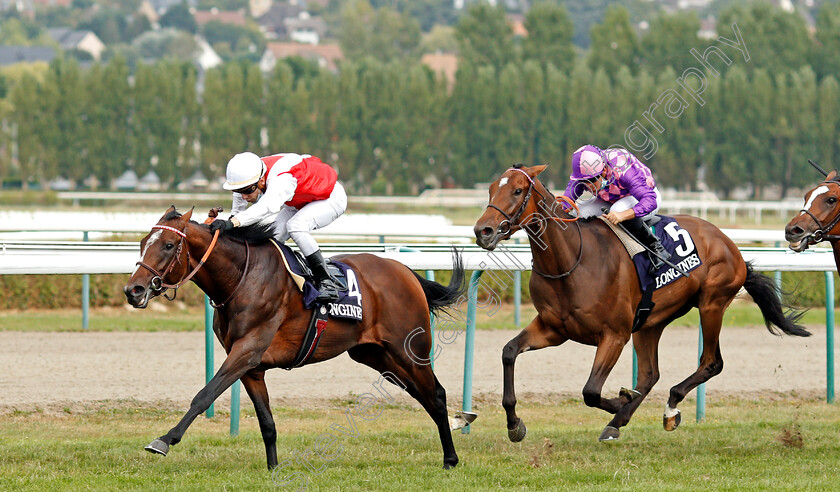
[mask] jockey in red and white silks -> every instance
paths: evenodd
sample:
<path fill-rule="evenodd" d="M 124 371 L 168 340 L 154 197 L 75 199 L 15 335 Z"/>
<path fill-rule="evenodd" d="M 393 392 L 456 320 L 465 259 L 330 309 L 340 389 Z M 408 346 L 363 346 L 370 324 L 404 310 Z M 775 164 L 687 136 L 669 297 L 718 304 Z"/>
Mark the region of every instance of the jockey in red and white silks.
<path fill-rule="evenodd" d="M 233 202 L 229 224 L 219 225 L 211 224 L 211 229 L 220 228 L 224 230 L 274 219 L 275 225 L 275 238 L 282 243 L 290 238 L 296 243 L 316 277 L 321 301 L 337 301 L 337 285 L 327 272 L 326 264 L 311 231 L 321 228 L 331 223 L 345 212 L 347 205 L 347 197 L 343 187 L 337 180 L 337 171 L 316 157 L 307 154 L 283 153 L 260 158 L 252 153 L 246 152 L 234 156 L 228 163 L 224 188 L 233 191 Z"/>

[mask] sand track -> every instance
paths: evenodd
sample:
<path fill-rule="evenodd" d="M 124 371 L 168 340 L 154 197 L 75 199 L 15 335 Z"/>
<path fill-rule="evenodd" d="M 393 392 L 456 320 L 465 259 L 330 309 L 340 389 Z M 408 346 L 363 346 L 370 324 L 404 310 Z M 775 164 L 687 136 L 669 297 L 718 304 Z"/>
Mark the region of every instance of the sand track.
<path fill-rule="evenodd" d="M 111 400 L 132 400 L 140 404 L 163 402 L 185 408 L 204 382 L 204 336 L 202 332 L 108 333 L 33 333 L 0 331 L 0 414 L 16 409 L 50 408 Z M 766 396 L 771 394 L 824 397 L 826 388 L 826 339 L 824 327 L 810 326 L 814 336 L 807 339 L 773 336 L 763 327 L 724 329 L 720 338 L 725 370 L 707 384 L 707 396 L 726 395 Z M 326 362 L 291 371 L 275 370 L 266 373 L 268 388 L 274 404 L 307 405 L 370 391 L 378 373 L 351 360 L 345 355 Z M 517 394 L 533 397 L 556 395 L 578 397 L 591 369 L 595 348 L 568 342 L 561 346 L 522 354 L 517 362 Z M 662 337 L 659 356 L 661 377 L 651 395 L 663 404 L 670 387 L 684 379 L 696 369 L 698 330 L 669 327 Z M 500 402 L 502 389 L 501 349 L 518 331 L 478 331 L 476 338 L 474 392 L 489 402 Z M 464 336 L 460 336 L 454 343 L 444 346 L 435 368 L 439 379 L 448 391 L 450 409 L 460 405 L 463 382 Z M 631 384 L 631 353 L 628 345 L 606 384 L 604 395 L 615 395 L 621 386 Z M 215 368 L 224 360 L 224 351 L 216 344 Z M 217 404 L 226 406 L 230 400 L 227 392 Z M 243 390 L 242 406 L 251 406 Z"/>

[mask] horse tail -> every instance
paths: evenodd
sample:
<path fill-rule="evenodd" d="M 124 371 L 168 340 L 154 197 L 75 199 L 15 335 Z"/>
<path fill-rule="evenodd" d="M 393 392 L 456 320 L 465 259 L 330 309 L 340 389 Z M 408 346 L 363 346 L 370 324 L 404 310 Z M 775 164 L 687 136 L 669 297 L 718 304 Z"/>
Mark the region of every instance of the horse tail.
<path fill-rule="evenodd" d="M 436 313 L 441 309 L 451 305 L 466 293 L 465 276 L 465 272 L 462 258 L 460 252 L 454 247 L 452 247 L 453 263 L 452 276 L 448 286 L 442 285 L 436 282 L 425 279 L 412 270 L 423 290 L 430 310 Z"/>
<path fill-rule="evenodd" d="M 752 266 L 752 262 L 746 262 L 747 272 L 746 280 L 743 286 L 759 307 L 765 320 L 765 324 L 770 332 L 776 335 L 781 335 L 780 330 L 788 335 L 805 337 L 812 336 L 810 332 L 796 322 L 805 314 L 805 310 L 797 310 L 782 301 L 781 297 L 785 294 L 770 278 L 755 272 Z"/>

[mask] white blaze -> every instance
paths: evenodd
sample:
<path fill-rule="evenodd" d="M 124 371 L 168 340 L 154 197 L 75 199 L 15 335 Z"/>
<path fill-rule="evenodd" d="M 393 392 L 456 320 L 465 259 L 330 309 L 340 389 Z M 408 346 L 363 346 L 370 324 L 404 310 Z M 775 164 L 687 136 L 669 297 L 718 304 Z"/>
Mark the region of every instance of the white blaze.
<path fill-rule="evenodd" d="M 820 186 L 813 191 L 810 197 L 805 205 L 803 210 L 810 210 L 810 208 L 817 197 L 829 191 L 829 187 L 822 185 L 824 186 Z M 801 215 L 804 214 L 804 211 L 799 214 Z"/>
<path fill-rule="evenodd" d="M 509 179 L 508 177 L 503 177 L 500 179 L 499 186 L 500 187 L 501 187 L 507 184 Z"/>
<path fill-rule="evenodd" d="M 143 261 L 144 258 L 151 245 L 155 243 L 159 239 L 162 234 L 163 230 L 157 230 L 151 235 L 147 241 L 145 246 L 142 252 L 141 251 L 140 261 Z M 140 265 L 137 265 L 132 275 L 140 268 Z"/>

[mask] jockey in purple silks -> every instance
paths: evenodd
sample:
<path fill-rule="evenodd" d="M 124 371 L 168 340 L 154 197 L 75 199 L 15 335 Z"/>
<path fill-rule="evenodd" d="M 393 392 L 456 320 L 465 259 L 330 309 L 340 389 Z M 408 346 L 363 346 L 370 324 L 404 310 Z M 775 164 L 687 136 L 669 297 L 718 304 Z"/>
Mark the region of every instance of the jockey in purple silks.
<path fill-rule="evenodd" d="M 661 204 L 661 197 L 649 168 L 627 150 L 620 148 L 602 150 L 592 145 L 585 145 L 574 152 L 572 160 L 572 173 L 564 195 L 577 202 L 582 218 L 605 214 L 607 220 L 613 224 L 624 223 L 624 226 L 639 242 L 657 254 L 649 254 L 652 263 L 651 272 L 660 268 L 664 263 L 657 255 L 667 258 L 670 256 L 644 221 L 655 216 Z"/>

